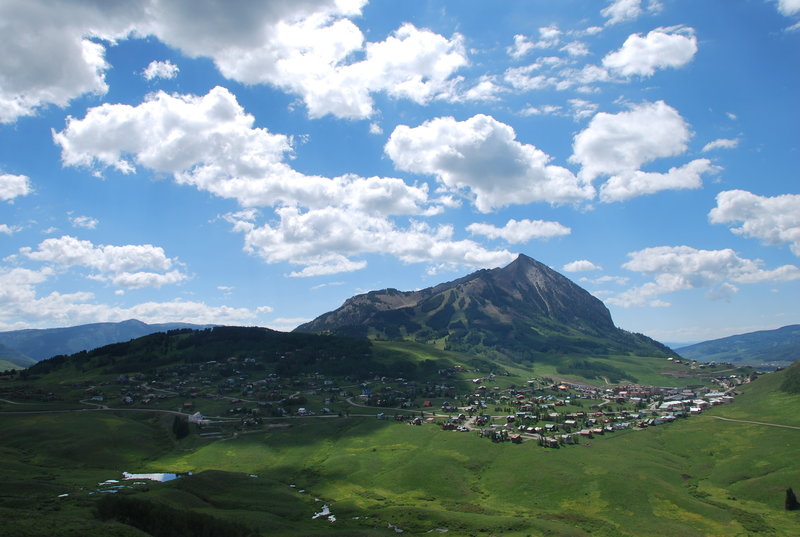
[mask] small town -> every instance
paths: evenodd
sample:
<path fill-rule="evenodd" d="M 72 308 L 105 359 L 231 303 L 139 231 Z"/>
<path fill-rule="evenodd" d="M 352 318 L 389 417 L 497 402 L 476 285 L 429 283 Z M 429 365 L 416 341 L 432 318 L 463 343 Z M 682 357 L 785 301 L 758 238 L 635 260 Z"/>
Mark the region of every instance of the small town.
<path fill-rule="evenodd" d="M 77 395 L 82 406 L 99 409 L 137 409 L 169 413 L 187 422 L 201 438 L 217 439 L 291 426 L 293 418 L 372 418 L 413 425 L 433 425 L 459 433 L 470 432 L 495 442 L 522 443 L 532 441 L 548 449 L 580 444 L 600 436 L 626 430 L 640 430 L 696 415 L 713 406 L 732 402 L 739 386 L 752 380 L 752 375 L 733 374 L 710 377 L 713 386 L 702 384 L 685 387 L 670 387 L 627 384 L 600 386 L 555 381 L 547 377 L 534 377 L 521 384 L 507 384 L 505 375 L 487 374 L 457 366 L 438 371 L 439 380 L 424 382 L 378 376 L 366 380 L 349 377 L 329 378 L 320 374 L 283 378 L 274 373 L 263 375 L 263 369 L 255 358 L 230 357 L 225 360 L 169 366 L 151 374 L 123 374 L 104 381 L 88 380 L 68 386 L 69 393 L 58 394 L 17 385 L 13 394 L 0 384 L 0 397 L 11 397 L 19 400 L 64 401 Z M 687 368 L 704 368 L 708 365 L 686 362 Z"/>

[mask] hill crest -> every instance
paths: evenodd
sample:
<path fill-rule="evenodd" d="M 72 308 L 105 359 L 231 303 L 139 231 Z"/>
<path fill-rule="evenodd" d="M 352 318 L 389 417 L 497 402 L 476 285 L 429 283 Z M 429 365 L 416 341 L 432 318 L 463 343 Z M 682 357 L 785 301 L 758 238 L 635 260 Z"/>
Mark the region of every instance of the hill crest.
<path fill-rule="evenodd" d="M 11 362 L 26 368 L 33 363 L 58 355 L 69 355 L 85 350 L 90 350 L 110 344 L 126 341 L 154 333 L 183 328 L 201 329 L 212 325 L 197 325 L 186 323 L 171 323 L 149 324 L 133 319 L 119 322 L 94 323 L 67 327 L 41 329 L 28 329 L 0 332 L 0 358 L 6 358 Z"/>

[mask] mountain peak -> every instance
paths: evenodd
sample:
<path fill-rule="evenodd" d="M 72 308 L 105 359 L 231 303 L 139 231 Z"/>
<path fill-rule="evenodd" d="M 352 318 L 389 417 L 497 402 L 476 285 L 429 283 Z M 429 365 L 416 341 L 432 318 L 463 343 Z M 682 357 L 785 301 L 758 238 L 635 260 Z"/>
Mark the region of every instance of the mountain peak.
<path fill-rule="evenodd" d="M 119 325 L 127 327 L 145 327 L 149 326 L 145 323 L 137 319 L 127 319 L 129 320 L 122 321 L 118 323 Z"/>
<path fill-rule="evenodd" d="M 539 263 L 539 262 L 523 253 L 520 253 L 515 260 L 510 264 L 519 263 Z"/>
<path fill-rule="evenodd" d="M 654 355 L 665 351 L 656 342 L 640 340 L 615 327 L 609 311 L 601 301 L 561 274 L 527 255 L 521 254 L 506 267 L 478 271 L 458 279 L 418 291 L 402 292 L 394 289 L 371 292 L 349 298 L 341 307 L 297 328 L 301 332 L 321 332 L 386 339 L 406 339 L 441 344 L 447 349 L 472 352 L 487 352 L 487 348 L 503 349 L 503 353 L 523 358 L 539 353 L 563 352 L 598 353 L 613 351 L 625 353 L 644 348 Z"/>

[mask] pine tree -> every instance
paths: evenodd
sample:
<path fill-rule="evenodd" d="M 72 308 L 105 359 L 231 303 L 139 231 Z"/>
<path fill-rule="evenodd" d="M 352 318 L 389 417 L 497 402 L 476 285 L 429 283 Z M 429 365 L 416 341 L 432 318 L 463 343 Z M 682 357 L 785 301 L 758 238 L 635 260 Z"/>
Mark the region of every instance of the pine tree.
<path fill-rule="evenodd" d="M 189 435 L 190 431 L 189 427 L 188 422 L 182 419 L 178 416 L 175 416 L 173 422 L 172 430 L 175 437 L 179 440 Z"/>
<path fill-rule="evenodd" d="M 796 496 L 791 487 L 786 490 L 785 509 L 791 511 L 800 510 L 800 502 L 797 500 Z"/>

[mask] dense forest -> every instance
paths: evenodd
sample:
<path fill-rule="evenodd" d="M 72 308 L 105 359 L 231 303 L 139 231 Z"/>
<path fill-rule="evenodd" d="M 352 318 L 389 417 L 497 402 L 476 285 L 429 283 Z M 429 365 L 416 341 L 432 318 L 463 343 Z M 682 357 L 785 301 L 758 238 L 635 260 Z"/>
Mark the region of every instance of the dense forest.
<path fill-rule="evenodd" d="M 211 362 L 222 362 L 232 357 L 244 360 L 255 366 L 272 365 L 271 370 L 282 376 L 290 376 L 312 370 L 324 374 L 349 375 L 369 370 L 382 371 L 385 366 L 373 358 L 372 343 L 365 339 L 297 333 L 285 333 L 257 327 L 215 327 L 202 330 L 183 329 L 153 334 L 126 342 L 112 344 L 90 351 L 85 351 L 68 356 L 60 355 L 37 363 L 24 373 L 31 375 L 45 374 L 67 367 L 85 371 L 100 369 L 107 373 L 147 372 L 166 365 L 179 363 L 192 364 Z"/>

